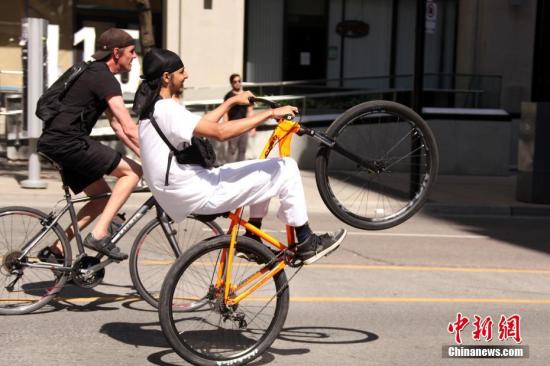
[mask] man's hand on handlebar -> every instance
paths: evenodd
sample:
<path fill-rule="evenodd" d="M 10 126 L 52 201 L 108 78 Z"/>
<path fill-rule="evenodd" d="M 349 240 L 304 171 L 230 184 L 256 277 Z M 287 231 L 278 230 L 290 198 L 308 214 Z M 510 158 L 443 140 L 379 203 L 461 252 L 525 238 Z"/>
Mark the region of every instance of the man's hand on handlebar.
<path fill-rule="evenodd" d="M 254 94 L 252 92 L 248 91 L 244 91 L 244 92 L 238 94 L 233 97 L 236 104 L 243 105 L 251 105 L 250 98 L 254 98 Z"/>
<path fill-rule="evenodd" d="M 291 116 L 293 117 L 298 113 L 298 109 L 297 107 L 286 105 L 288 106 L 285 106 L 273 109 L 273 118 L 278 119 L 276 120 L 283 118 L 287 118 Z"/>

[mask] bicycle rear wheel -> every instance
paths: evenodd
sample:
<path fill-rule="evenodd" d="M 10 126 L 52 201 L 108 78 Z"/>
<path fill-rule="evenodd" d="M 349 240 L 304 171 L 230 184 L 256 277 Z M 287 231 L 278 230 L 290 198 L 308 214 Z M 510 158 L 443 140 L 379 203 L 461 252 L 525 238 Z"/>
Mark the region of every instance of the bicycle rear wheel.
<path fill-rule="evenodd" d="M 171 267 L 163 284 L 159 305 L 161 327 L 167 339 L 176 352 L 187 361 L 195 365 L 215 365 L 224 364 L 239 365 L 249 362 L 263 353 L 273 342 L 281 330 L 287 315 L 289 299 L 287 281 L 284 271 L 280 272 L 236 305 L 228 306 L 223 303 L 223 286 L 216 286 L 217 271 L 230 243 L 230 236 L 224 235 L 201 242 L 190 249 Z M 266 246 L 246 237 L 238 237 L 236 251 L 244 254 L 234 256 L 231 271 L 231 285 L 237 285 L 263 268 L 274 256 Z"/>
<path fill-rule="evenodd" d="M 438 164 L 438 150 L 433 134 L 426 122 L 412 110 L 395 102 L 383 101 L 370 101 L 356 106 L 346 111 L 327 128 L 326 135 L 335 142 L 334 146 L 321 146 L 316 157 L 315 173 L 317 185 L 322 199 L 331 212 L 345 223 L 361 229 L 385 229 L 402 223 L 420 209 L 426 200 L 437 176 Z M 366 161 L 372 162 L 369 167 Z"/>
<path fill-rule="evenodd" d="M 64 286 L 68 277 L 68 272 L 61 272 L 46 268 L 32 268 L 32 264 L 43 263 L 38 257 L 38 253 L 44 248 L 51 245 L 57 241 L 61 242 L 65 255 L 61 263 L 66 267 L 70 267 L 71 261 L 71 250 L 65 234 L 59 225 L 54 225 L 30 250 L 21 261 L 17 259 L 22 253 L 23 247 L 40 233 L 46 223 L 47 215 L 39 210 L 23 207 L 8 207 L 0 209 L 0 314 L 24 314 L 32 312 L 47 304 Z"/>
<path fill-rule="evenodd" d="M 153 307 L 158 308 L 158 299 L 163 281 L 170 267 L 174 262 L 178 255 L 171 246 L 158 218 L 154 218 L 144 227 L 137 236 L 131 249 L 129 265 L 131 278 L 134 286 L 142 298 Z M 189 217 L 178 223 L 171 223 L 180 252 L 183 253 L 188 247 L 205 239 L 214 236 L 223 234 L 222 230 L 215 221 L 202 221 L 193 217 Z"/>

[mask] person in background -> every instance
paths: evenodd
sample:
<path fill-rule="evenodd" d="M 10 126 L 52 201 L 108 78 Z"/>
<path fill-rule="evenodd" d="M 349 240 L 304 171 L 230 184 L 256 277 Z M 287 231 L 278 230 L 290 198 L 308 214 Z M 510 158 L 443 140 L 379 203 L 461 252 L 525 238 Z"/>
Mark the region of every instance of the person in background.
<path fill-rule="evenodd" d="M 229 140 L 227 144 L 228 162 L 244 161 L 245 158 L 249 135 L 253 136 L 255 133 L 255 127 L 247 133 L 238 136 Z M 227 122 L 231 120 L 236 120 L 245 118 L 253 115 L 253 105 L 233 105 L 224 115 L 223 121 Z M 226 101 L 233 96 L 238 95 L 244 92 L 242 85 L 242 80 L 240 74 L 235 73 L 230 76 L 229 80 L 232 88 L 224 97 L 224 101 Z"/>

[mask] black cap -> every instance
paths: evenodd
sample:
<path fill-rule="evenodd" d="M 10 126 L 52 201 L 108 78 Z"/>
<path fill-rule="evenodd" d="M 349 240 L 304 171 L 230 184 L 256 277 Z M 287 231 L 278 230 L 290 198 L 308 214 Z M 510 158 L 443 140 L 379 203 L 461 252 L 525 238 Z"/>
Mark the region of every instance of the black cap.
<path fill-rule="evenodd" d="M 97 43 L 96 52 L 91 56 L 96 60 L 101 60 L 105 58 L 110 55 L 114 48 L 122 48 L 130 46 L 135 44 L 135 40 L 126 32 L 120 29 L 116 28 L 110 28 L 101 34 Z"/>

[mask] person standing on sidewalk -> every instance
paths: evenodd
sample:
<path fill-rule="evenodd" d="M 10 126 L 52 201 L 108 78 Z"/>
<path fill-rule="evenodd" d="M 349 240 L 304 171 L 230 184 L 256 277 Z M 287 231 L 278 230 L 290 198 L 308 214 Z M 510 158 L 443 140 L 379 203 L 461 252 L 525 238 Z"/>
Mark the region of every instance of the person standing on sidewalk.
<path fill-rule="evenodd" d="M 229 162 L 244 161 L 248 142 L 249 133 L 252 137 L 255 133 L 255 129 L 251 129 L 250 132 L 243 134 L 229 140 L 227 146 L 228 158 Z M 231 120 L 236 120 L 246 118 L 253 115 L 253 105 L 233 105 L 224 115 L 223 121 L 225 123 Z M 242 80 L 240 74 L 235 73 L 230 76 L 229 80 L 232 88 L 224 97 L 224 101 L 226 101 L 232 97 L 240 94 L 244 92 L 242 85 Z"/>
<path fill-rule="evenodd" d="M 125 106 L 120 85 L 114 74 L 131 71 L 132 62 L 136 57 L 134 40 L 128 33 L 116 28 L 110 28 L 99 36 L 98 49 L 92 56 L 94 60 L 68 90 L 61 102 L 65 108 L 50 122 L 45 125 L 38 143 L 38 150 L 54 160 L 62 166 L 66 183 L 76 195 L 82 191 L 89 195 L 97 195 L 112 191 L 102 176 L 111 175 L 118 178 L 110 197 L 89 201 L 77 214 L 79 228 L 84 228 L 99 216 L 98 222 L 84 240 L 85 246 L 117 260 L 125 260 L 128 256 L 110 243 L 109 228 L 111 222 L 139 181 L 143 171 L 139 164 L 107 146 L 91 138 L 90 134 L 99 117 L 105 112 L 116 135 L 124 144 L 138 156 L 140 155 L 138 129 Z M 39 258 L 44 261 L 54 261 L 64 258 L 60 248 L 55 242 L 51 247 L 44 248 L 39 254 Z M 75 236 L 70 226 L 66 231 L 69 239 Z"/>

